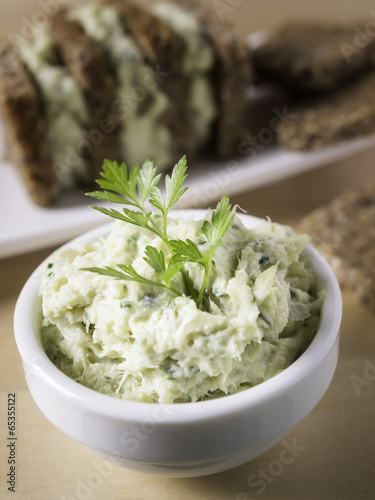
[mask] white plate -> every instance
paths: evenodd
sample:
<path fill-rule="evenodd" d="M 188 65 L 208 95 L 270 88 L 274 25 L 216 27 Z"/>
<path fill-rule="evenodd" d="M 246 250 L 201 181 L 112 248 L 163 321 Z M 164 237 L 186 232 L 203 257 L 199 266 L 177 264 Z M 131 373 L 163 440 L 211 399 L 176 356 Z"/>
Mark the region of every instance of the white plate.
<path fill-rule="evenodd" d="M 254 150 L 250 154 L 228 161 L 206 161 L 189 168 L 188 184 L 190 187 L 178 204 L 178 208 L 205 207 L 220 198 L 224 192 L 231 196 L 254 189 L 323 165 L 335 160 L 375 147 L 375 137 L 371 136 L 311 152 L 290 152 L 276 146 L 261 146 L 262 150 L 254 154 Z M 42 208 L 35 205 L 30 201 L 23 183 L 13 165 L 3 160 L 0 164 L 0 172 L 2 187 L 0 201 L 0 258 L 7 257 L 46 247 L 60 244 L 91 228 L 107 222 L 107 217 L 87 206 L 97 202 L 80 193 L 64 195 L 54 208 Z M 4 148 L 0 142 L 0 158 Z M 259 107 L 255 113 L 259 114 Z M 2 136 L 0 129 L 0 141 Z"/>

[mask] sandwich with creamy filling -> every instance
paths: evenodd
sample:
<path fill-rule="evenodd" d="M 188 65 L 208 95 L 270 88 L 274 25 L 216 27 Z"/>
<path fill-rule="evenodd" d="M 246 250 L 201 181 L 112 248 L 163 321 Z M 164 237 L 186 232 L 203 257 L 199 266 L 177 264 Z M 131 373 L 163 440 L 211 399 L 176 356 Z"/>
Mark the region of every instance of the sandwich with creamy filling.
<path fill-rule="evenodd" d="M 11 45 L 4 44 L 0 50 L 0 103 L 5 124 L 9 155 L 19 167 L 34 203 L 47 206 L 55 202 L 60 192 L 90 185 L 97 177 L 104 159 L 119 158 L 129 164 L 140 163 L 151 158 L 161 171 L 168 169 L 183 153 L 193 159 L 207 153 L 222 157 L 234 155 L 245 133 L 246 89 L 251 77 L 245 47 L 229 25 L 218 20 L 215 14 L 195 0 L 155 3 L 148 9 L 126 0 L 104 0 L 96 4 L 90 4 L 63 10 L 53 17 L 50 26 L 37 30 L 32 40 Z"/>

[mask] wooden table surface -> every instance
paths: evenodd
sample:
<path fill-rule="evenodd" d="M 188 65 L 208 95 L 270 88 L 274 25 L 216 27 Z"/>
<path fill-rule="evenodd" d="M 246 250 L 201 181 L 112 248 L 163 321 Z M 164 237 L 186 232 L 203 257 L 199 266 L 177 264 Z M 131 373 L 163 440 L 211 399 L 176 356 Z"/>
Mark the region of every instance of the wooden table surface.
<path fill-rule="evenodd" d="M 0 498 L 26 500 L 119 499 L 213 499 L 217 500 L 282 499 L 375 499 L 375 316 L 362 308 L 351 293 L 343 292 L 344 305 L 339 362 L 332 384 L 324 397 L 312 412 L 286 436 L 284 441 L 253 461 L 233 470 L 208 477 L 184 479 L 168 479 L 139 474 L 117 467 L 103 468 L 104 462 L 90 451 L 55 428 L 38 410 L 27 389 L 13 335 L 13 311 L 20 289 L 31 272 L 53 249 L 44 250 L 0 261 L 0 369 Z M 237 197 L 232 200 L 254 215 L 269 216 L 276 221 L 293 224 L 308 212 L 349 187 L 355 187 L 374 177 L 374 149 L 356 156 Z M 372 1 L 349 2 L 316 0 L 307 4 L 290 0 L 281 2 L 274 0 L 251 1 L 221 1 L 231 9 L 228 15 L 244 33 L 273 24 L 281 18 L 312 16 L 335 19 L 371 18 Z M 7 393 L 17 393 L 17 478 L 16 493 L 7 492 L 8 450 L 6 445 L 7 429 Z M 0 7 L 0 30 L 4 34 L 21 29 L 24 18 L 30 19 L 41 8 L 36 0 L 2 0 Z M 291 445 L 296 441 L 301 451 L 292 463 L 280 466 L 280 457 L 286 442 Z"/>

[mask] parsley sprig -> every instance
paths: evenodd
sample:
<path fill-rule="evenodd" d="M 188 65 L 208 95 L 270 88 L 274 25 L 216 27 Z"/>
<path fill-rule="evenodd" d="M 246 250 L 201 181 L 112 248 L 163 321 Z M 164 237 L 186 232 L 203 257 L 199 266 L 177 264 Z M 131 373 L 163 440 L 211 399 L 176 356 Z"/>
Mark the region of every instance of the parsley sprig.
<path fill-rule="evenodd" d="M 169 213 L 171 209 L 186 191 L 189 187 L 183 187 L 187 174 L 186 156 L 174 166 L 171 176 L 165 175 L 165 196 L 158 186 L 161 176 L 151 161 L 147 160 L 141 168 L 136 164 L 129 171 L 125 163 L 120 164 L 105 159 L 101 178 L 97 182 L 103 190 L 87 193 L 87 195 L 97 199 L 123 205 L 122 211 L 98 206 L 91 207 L 111 217 L 146 229 L 158 236 L 165 244 L 169 254 L 150 246 L 146 246 L 144 260 L 154 270 L 156 279 L 152 280 L 139 275 L 132 265 L 117 264 L 117 270 L 108 266 L 84 268 L 85 270 L 127 281 L 133 281 L 166 289 L 179 297 L 184 294 L 171 283 L 177 274 L 181 273 L 185 287 L 185 294 L 193 299 L 200 309 L 209 310 L 206 287 L 214 255 L 233 219 L 235 210 L 230 204 L 228 196 L 224 195 L 211 215 L 211 220 L 204 220 L 202 231 L 207 240 L 202 252 L 192 240 L 170 240 L 167 231 Z M 195 289 L 187 271 L 184 266 L 188 263 L 199 263 L 205 269 L 199 290 Z M 147 207 L 147 202 L 159 211 L 159 217 Z M 160 214 L 162 219 L 162 224 L 160 224 Z"/>

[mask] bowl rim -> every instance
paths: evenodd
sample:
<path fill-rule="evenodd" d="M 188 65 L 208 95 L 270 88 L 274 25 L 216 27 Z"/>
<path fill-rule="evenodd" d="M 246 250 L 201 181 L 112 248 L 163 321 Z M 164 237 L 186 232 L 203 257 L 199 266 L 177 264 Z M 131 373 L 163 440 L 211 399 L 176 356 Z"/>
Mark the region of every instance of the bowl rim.
<path fill-rule="evenodd" d="M 311 244 L 303 251 L 312 262 L 321 287 L 327 288 L 327 294 L 323 303 L 319 327 L 314 339 L 303 354 L 287 368 L 270 379 L 255 386 L 234 394 L 215 399 L 191 403 L 169 404 L 129 401 L 103 394 L 79 384 L 61 371 L 50 361 L 43 348 L 38 335 L 35 308 L 38 302 L 38 293 L 42 271 L 53 253 L 81 242 L 92 241 L 109 233 L 112 223 L 108 223 L 84 233 L 61 246 L 51 254 L 35 269 L 23 287 L 16 304 L 14 316 L 14 327 L 16 343 L 22 359 L 27 378 L 29 372 L 53 391 L 83 407 L 98 414 L 116 419 L 137 422 L 152 422 L 174 424 L 220 418 L 256 407 L 284 394 L 292 387 L 311 374 L 332 347 L 338 337 L 342 314 L 342 306 L 341 291 L 334 273 L 326 260 Z M 202 218 L 208 211 L 199 209 L 172 210 L 169 215 L 197 220 Z M 237 214 L 247 227 L 253 227 L 266 220 L 246 214 Z M 164 414 L 159 413 L 162 407 Z"/>

